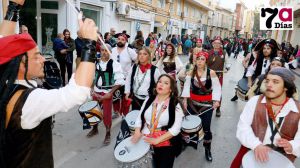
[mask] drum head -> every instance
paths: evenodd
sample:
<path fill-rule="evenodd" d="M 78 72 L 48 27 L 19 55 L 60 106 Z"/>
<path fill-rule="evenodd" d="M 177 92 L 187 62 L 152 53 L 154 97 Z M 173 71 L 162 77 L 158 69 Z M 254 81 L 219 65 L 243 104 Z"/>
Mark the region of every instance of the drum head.
<path fill-rule="evenodd" d="M 129 127 L 135 127 L 135 122 L 138 116 L 140 111 L 138 110 L 134 110 L 130 112 L 126 115 L 125 119 Z"/>
<path fill-rule="evenodd" d="M 255 160 L 255 156 L 253 151 L 252 150 L 248 152 L 247 152 L 243 158 L 242 162 L 243 168 L 276 168 L 274 167 L 283 168 L 295 168 L 295 167 L 292 162 L 283 155 L 277 152 L 272 150 L 269 154 L 269 161 L 265 163 L 260 163 L 260 162 Z"/>
<path fill-rule="evenodd" d="M 88 102 L 87 102 L 83 104 L 79 107 L 79 112 L 85 112 L 90 110 L 94 108 L 98 105 L 98 102 L 96 101 L 90 101 Z"/>
<path fill-rule="evenodd" d="M 182 128 L 184 129 L 188 129 L 186 130 L 197 128 L 200 124 L 201 126 L 201 121 L 200 117 L 199 117 L 195 115 L 189 115 L 185 117 L 184 118 L 182 124 Z"/>
<path fill-rule="evenodd" d="M 147 154 L 150 149 L 150 145 L 143 140 L 142 138 L 135 144 L 132 143 L 131 140 L 132 137 L 129 137 L 125 139 L 117 145 L 114 151 L 114 155 L 115 157 L 118 161 L 126 163 L 133 162 L 141 158 Z"/>

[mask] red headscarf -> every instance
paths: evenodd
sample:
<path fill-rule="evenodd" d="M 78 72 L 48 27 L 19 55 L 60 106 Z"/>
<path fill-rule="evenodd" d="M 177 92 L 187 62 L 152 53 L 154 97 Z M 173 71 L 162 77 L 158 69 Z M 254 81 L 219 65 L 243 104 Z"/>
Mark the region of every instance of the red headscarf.
<path fill-rule="evenodd" d="M 201 38 L 197 38 L 196 41 L 196 43 L 202 43 L 202 39 Z"/>
<path fill-rule="evenodd" d="M 196 58 L 203 56 L 207 59 L 206 60 L 208 59 L 209 55 L 207 52 L 201 51 L 202 52 L 198 52 L 196 55 Z"/>
<path fill-rule="evenodd" d="M 19 34 L 8 36 L 1 38 L 0 39 L 0 64 L 4 64 L 10 61 L 14 58 L 36 47 L 37 45 L 30 35 L 26 33 L 24 34 Z"/>

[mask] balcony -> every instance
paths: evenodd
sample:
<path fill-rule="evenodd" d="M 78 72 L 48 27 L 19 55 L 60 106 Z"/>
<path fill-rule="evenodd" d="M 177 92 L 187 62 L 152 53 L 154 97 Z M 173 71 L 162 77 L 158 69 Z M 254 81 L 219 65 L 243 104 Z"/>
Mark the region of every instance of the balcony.
<path fill-rule="evenodd" d="M 215 10 L 209 6 L 201 1 L 202 0 L 187 0 L 187 2 L 189 2 L 193 4 L 201 7 L 207 10 Z"/>

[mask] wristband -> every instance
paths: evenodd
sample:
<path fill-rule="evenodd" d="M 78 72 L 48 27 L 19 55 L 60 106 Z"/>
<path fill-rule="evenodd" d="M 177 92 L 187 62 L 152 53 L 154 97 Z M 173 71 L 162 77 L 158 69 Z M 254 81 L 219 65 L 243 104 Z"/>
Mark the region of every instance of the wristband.
<path fill-rule="evenodd" d="M 90 62 L 95 63 L 96 61 L 96 41 L 87 39 L 83 39 L 83 45 L 81 57 L 81 62 Z"/>
<path fill-rule="evenodd" d="M 22 6 L 23 5 L 20 5 L 14 2 L 10 1 L 9 0 L 9 4 L 7 10 L 6 15 L 4 19 L 5 20 L 16 22 L 19 20 L 19 13 Z"/>

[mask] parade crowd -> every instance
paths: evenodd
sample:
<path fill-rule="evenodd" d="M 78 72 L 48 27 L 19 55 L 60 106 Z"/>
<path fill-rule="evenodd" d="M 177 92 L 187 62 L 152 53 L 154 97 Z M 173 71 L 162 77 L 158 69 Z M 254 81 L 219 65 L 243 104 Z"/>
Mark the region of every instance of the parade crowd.
<path fill-rule="evenodd" d="M 293 47 L 289 42 L 277 43 L 274 39 L 257 37 L 252 39 L 229 37 L 223 39 L 219 36 L 202 39 L 194 35 L 170 35 L 164 39 L 161 34 L 151 33 L 145 39 L 142 31 L 138 31 L 131 44 L 129 39 L 133 38 L 124 31 L 117 33 L 114 27 L 103 36 L 97 29 L 93 20 L 86 18 L 82 20 L 82 14 L 78 15 L 79 28 L 76 39 L 71 38 L 71 33 L 67 28 L 53 40 L 54 60 L 58 62 L 58 73 L 49 74 L 55 70 L 43 56 L 26 26 L 22 24 L 20 35 L 14 32 L 24 0 L 14 0 L 9 2 L 6 17 L 0 25 L 0 131 L 0 168 L 26 167 L 54 167 L 52 150 L 52 116 L 61 112 L 69 112 L 76 106 L 83 121 L 83 129 L 91 129 L 87 136 L 92 137 L 98 133 L 99 123 L 103 122 L 106 132 L 103 142 L 104 145 L 110 145 L 112 139 L 111 134 L 112 120 L 119 117 L 123 118 L 116 142 L 115 151 L 121 150 L 117 154 L 116 158 L 145 149 L 133 148 L 139 144 L 149 147 L 143 155 L 134 161 L 123 163 L 119 160 L 118 167 L 146 167 L 146 163 L 156 168 L 173 168 L 174 161 L 189 145 L 196 149 L 201 141 L 205 151 L 204 156 L 208 162 L 212 162 L 213 135 L 211 131 L 211 123 L 214 110 L 217 118 L 222 116 L 222 89 L 224 74 L 231 69 L 226 59 L 242 57 L 244 70 L 242 79 L 238 81 L 236 89 L 232 91 L 232 101 L 239 99 L 247 102 L 238 122 L 236 136 L 241 145 L 240 149 L 231 164 L 231 168 L 240 168 L 243 160 L 251 151 L 257 163 L 272 161 L 273 156 L 271 151 L 276 151 L 289 162 L 293 163 L 300 154 L 300 108 L 294 74 L 289 69 L 296 69 L 300 60 L 300 51 L 298 45 Z M 189 58 L 188 63 L 182 63 L 178 55 Z M 130 115 L 134 115 L 132 122 L 128 122 Z M 73 63 L 77 69 L 73 72 Z M 42 85 L 36 82 L 42 80 Z"/>

